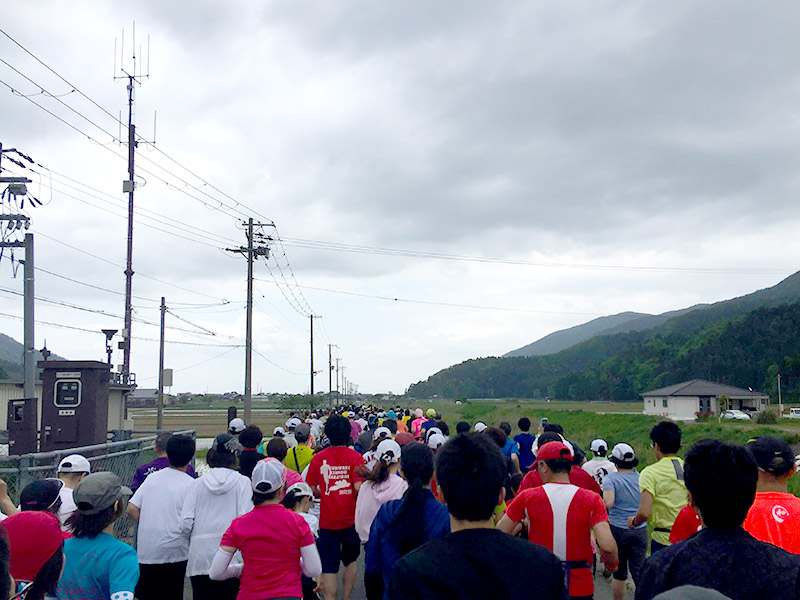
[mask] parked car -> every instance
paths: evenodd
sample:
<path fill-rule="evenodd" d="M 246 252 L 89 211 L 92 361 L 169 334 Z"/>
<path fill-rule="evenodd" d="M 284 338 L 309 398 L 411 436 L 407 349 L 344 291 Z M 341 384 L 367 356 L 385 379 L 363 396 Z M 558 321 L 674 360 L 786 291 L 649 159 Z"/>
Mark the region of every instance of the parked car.
<path fill-rule="evenodd" d="M 790 408 L 788 415 L 785 415 L 789 418 L 800 418 L 800 408 Z"/>
<path fill-rule="evenodd" d="M 727 410 L 722 413 L 722 418 L 728 419 L 739 420 L 751 420 L 750 415 L 743 411 L 739 410 Z"/>

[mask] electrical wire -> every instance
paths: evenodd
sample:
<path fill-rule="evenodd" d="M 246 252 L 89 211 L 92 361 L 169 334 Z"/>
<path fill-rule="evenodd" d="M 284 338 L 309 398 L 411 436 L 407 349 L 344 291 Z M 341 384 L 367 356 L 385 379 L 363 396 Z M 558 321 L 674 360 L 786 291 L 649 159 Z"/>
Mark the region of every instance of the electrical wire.
<path fill-rule="evenodd" d="M 744 268 L 680 267 L 667 266 L 661 267 L 634 265 L 595 264 L 535 261 L 529 260 L 449 254 L 403 249 L 355 245 L 335 242 L 302 239 L 297 238 L 282 238 L 287 245 L 309 249 L 414 258 L 483 263 L 493 263 L 513 265 L 546 267 L 609 270 L 667 272 L 678 272 L 708 274 L 736 274 L 749 275 L 772 274 L 786 274 L 791 269 L 756 268 L 748 269 Z"/>
<path fill-rule="evenodd" d="M 262 354 L 254 348 L 251 350 L 257 355 L 263 359 L 270 364 L 281 370 L 293 375 L 304 376 L 308 373 L 301 373 L 289 370 L 276 363 Z"/>
<path fill-rule="evenodd" d="M 217 306 L 223 306 L 231 303 L 231 301 L 213 296 L 153 277 L 144 273 L 137 271 L 135 275 L 188 292 L 192 294 L 213 299 L 219 303 L 211 304 L 178 303 L 174 302 L 170 303 L 173 307 L 177 306 L 198 307 L 203 308 Z M 124 266 L 111 261 L 41 232 L 41 231 L 31 229 L 38 235 L 69 248 L 106 263 L 124 270 Z M 152 300 L 148 299 L 149 301 L 158 302 L 157 300 Z"/>
<path fill-rule="evenodd" d="M 175 345 L 183 345 L 201 347 L 241 348 L 243 345 L 217 344 L 211 344 L 170 340 L 165 340 L 165 343 Z M 58 328 L 83 332 L 97 335 L 99 331 L 58 323 L 39 320 L 35 320 L 36 324 L 46 325 Z M 0 317 L 23 321 L 24 317 L 7 313 L 0 312 Z M 132 336 L 131 339 L 141 341 L 160 343 L 160 339 Z"/>
<path fill-rule="evenodd" d="M 598 313 L 579 312 L 567 311 L 553 311 L 533 309 L 479 305 L 408 299 L 397 297 L 368 294 L 310 286 L 302 286 L 303 288 L 308 289 L 351 296 L 367 298 L 403 303 L 418 304 L 458 308 L 489 310 L 543 314 L 573 315 L 588 316 L 603 316 Z M 275 282 L 263 279 L 256 278 L 256 281 L 260 281 L 268 283 L 275 283 Z"/>
<path fill-rule="evenodd" d="M 208 363 L 216 360 L 232 352 L 238 348 L 241 348 L 241 346 L 234 346 L 215 356 L 197 363 L 176 369 L 172 369 L 174 373 L 185 371 Z M 158 374 L 153 376 L 145 377 L 137 377 L 137 381 L 146 381 L 156 379 L 158 378 Z"/>

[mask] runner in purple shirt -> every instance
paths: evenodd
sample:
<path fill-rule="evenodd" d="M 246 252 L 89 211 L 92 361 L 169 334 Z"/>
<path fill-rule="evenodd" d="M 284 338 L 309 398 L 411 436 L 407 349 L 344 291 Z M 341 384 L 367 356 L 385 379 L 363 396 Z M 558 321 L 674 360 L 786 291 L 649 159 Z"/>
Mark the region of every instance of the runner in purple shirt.
<path fill-rule="evenodd" d="M 130 488 L 133 492 L 137 489 L 151 473 L 161 470 L 169 466 L 169 461 L 166 454 L 166 446 L 168 441 L 174 435 L 170 432 L 162 432 L 156 439 L 155 445 L 154 449 L 157 455 L 156 459 L 141 466 L 135 472 Z M 196 473 L 190 464 L 187 469 L 187 473 L 194 478 L 196 478 Z"/>

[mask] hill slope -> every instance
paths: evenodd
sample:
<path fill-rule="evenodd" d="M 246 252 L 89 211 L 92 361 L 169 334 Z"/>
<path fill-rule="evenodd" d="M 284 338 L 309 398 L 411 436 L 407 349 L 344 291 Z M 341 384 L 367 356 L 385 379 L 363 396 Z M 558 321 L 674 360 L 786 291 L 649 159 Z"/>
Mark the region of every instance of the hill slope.
<path fill-rule="evenodd" d="M 535 397 L 548 396 L 585 400 L 593 399 L 634 400 L 642 391 L 696 377 L 719 381 L 743 387 L 768 390 L 775 385 L 767 370 L 780 368 L 786 384 L 796 390 L 800 378 L 793 375 L 795 369 L 800 369 L 800 274 L 795 274 L 773 287 L 726 301 L 659 316 L 667 318 L 658 326 L 616 333 L 611 329 L 556 353 L 543 356 L 489 358 L 470 360 L 442 371 L 410 387 L 408 394 L 422 397 L 437 394 L 450 397 Z M 615 326 L 630 328 L 655 322 L 649 314 Z"/>

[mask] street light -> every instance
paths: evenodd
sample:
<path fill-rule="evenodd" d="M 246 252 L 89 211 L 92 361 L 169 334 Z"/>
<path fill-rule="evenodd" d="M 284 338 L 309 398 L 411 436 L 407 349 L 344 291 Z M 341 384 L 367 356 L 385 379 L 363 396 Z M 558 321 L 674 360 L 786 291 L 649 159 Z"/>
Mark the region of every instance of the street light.
<path fill-rule="evenodd" d="M 111 367 L 112 361 L 112 354 L 113 350 L 112 348 L 111 341 L 114 336 L 118 330 L 116 329 L 102 329 L 101 332 L 105 335 L 106 339 L 106 350 L 108 359 L 107 360 L 109 367 Z"/>

